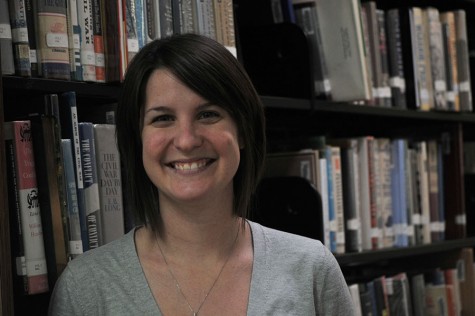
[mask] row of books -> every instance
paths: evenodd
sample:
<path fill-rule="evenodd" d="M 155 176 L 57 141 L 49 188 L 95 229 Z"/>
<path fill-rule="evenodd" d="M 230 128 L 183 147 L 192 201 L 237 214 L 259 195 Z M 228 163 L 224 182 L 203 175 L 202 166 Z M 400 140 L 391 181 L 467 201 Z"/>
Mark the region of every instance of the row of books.
<path fill-rule="evenodd" d="M 197 33 L 213 38 L 227 47 L 236 55 L 236 51 L 232 0 L 189 1 L 179 0 L 80 0 L 39 1 L 27 0 L 0 0 L 0 21 L 2 25 L 2 35 L 0 42 L 2 61 L 2 73 L 56 79 L 95 82 L 113 82 L 122 80 L 128 63 L 143 45 L 153 40 L 177 33 Z"/>
<path fill-rule="evenodd" d="M 452 111 L 473 111 L 466 23 L 466 14 L 464 9 L 442 12 L 433 7 L 396 8 L 387 10 L 378 9 L 375 1 L 345 0 L 325 0 L 321 1 L 309 0 L 289 0 L 271 7 L 275 11 L 286 11 L 282 20 L 297 24 L 306 36 L 309 44 L 315 92 L 317 96 L 332 100 L 386 107 L 406 108 L 410 107 L 425 111 L 433 110 Z M 337 34 L 334 30 L 340 30 Z"/>
<path fill-rule="evenodd" d="M 422 270 L 410 270 L 406 272 L 398 272 L 392 275 L 385 274 L 369 280 L 352 283 L 348 285 L 356 310 L 356 315 L 378 315 L 421 316 L 426 315 L 449 316 L 472 315 L 475 311 L 475 303 L 472 298 L 475 293 L 475 269 L 472 248 L 464 248 L 449 255 L 441 260 L 441 265 L 436 268 L 429 268 Z"/>
<path fill-rule="evenodd" d="M 455 262 L 449 267 L 430 269 L 426 272 L 401 272 L 394 275 L 383 275 L 366 282 L 361 282 L 349 284 L 350 293 L 356 308 L 356 316 L 376 315 L 421 316 L 427 315 L 434 316 L 450 316 L 473 315 L 475 308 L 473 297 L 475 293 L 475 270 L 472 248 L 461 249 Z"/>
<path fill-rule="evenodd" d="M 289 152 L 269 153 L 266 164 L 265 177 L 286 176 L 299 176 L 308 180 L 321 195 L 323 203 L 324 243 L 333 253 L 358 252 L 393 247 L 404 247 L 429 243 L 445 240 L 445 236 L 447 225 L 465 226 L 464 213 L 454 215 L 455 210 L 446 211 L 445 190 L 449 184 L 445 174 L 453 171 L 446 170 L 445 155 L 442 151 L 443 142 L 435 139 L 412 141 L 402 138 L 393 139 L 369 136 L 340 139 L 324 139 L 312 149 Z M 452 216 L 457 216 L 459 220 L 455 221 L 447 220 Z M 461 227 L 462 234 L 456 238 L 463 238 L 465 230 Z"/>
<path fill-rule="evenodd" d="M 8 186 L 12 234 L 11 238 L 12 258 L 15 262 L 15 280 L 17 290 L 25 294 L 35 294 L 45 292 L 53 288 L 57 278 L 65 268 L 68 262 L 86 251 L 100 246 L 118 238 L 125 233 L 120 160 L 115 140 L 115 124 L 94 124 L 90 122 L 78 122 L 75 96 L 75 92 L 66 92 L 60 96 L 53 94 L 45 95 L 40 107 L 45 107 L 38 113 L 31 113 L 27 119 L 5 122 L 5 143 L 8 167 Z"/>

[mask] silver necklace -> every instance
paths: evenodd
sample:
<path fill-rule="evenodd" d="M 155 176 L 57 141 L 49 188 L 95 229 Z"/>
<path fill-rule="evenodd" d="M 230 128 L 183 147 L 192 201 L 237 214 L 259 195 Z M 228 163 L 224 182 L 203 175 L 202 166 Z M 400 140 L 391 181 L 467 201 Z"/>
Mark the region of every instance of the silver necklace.
<path fill-rule="evenodd" d="M 239 228 L 238 230 L 231 249 L 216 278 L 198 307 L 196 311 L 193 308 L 189 302 L 181 288 L 179 283 L 168 263 L 165 256 L 163 251 L 158 241 L 158 237 L 155 235 L 156 242 L 166 266 L 168 271 L 175 283 L 176 287 L 185 301 L 193 316 L 197 316 L 199 312 L 204 304 L 208 296 L 216 284 L 226 265 L 232 254 L 236 244 L 239 234 Z"/>

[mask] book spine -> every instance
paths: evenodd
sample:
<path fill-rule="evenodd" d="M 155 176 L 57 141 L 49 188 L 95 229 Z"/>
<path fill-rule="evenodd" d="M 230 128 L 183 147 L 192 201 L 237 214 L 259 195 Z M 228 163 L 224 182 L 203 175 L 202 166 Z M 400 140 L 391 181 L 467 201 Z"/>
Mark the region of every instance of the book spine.
<path fill-rule="evenodd" d="M 399 247 L 404 247 L 408 246 L 407 225 L 407 210 L 406 187 L 405 175 L 406 161 L 406 142 L 402 139 L 394 139 L 391 144 L 391 157 L 394 167 L 392 170 L 391 180 L 393 196 L 392 200 L 393 202 L 393 224 L 395 240 L 394 241 L 394 246 Z"/>
<path fill-rule="evenodd" d="M 426 8 L 426 13 L 428 17 L 428 23 L 431 63 L 432 78 L 434 94 L 435 109 L 440 110 L 448 110 L 447 100 L 446 96 L 447 92 L 446 75 L 443 40 L 442 33 L 442 27 L 438 10 L 434 8 Z"/>
<path fill-rule="evenodd" d="M 198 33 L 207 37 L 214 39 L 216 39 L 214 9 L 213 5 L 211 1 L 199 0 L 194 0 L 195 4 L 194 8 L 196 9 L 195 14 L 196 19 L 197 23 L 197 29 Z"/>
<path fill-rule="evenodd" d="M 416 107 L 423 111 L 428 111 L 431 109 L 429 89 L 429 84 L 427 80 L 427 73 L 428 71 L 426 63 L 426 50 L 424 44 L 424 28 L 422 14 L 422 10 L 414 6 L 410 11 L 411 21 L 411 28 L 410 32 L 412 39 L 412 52 L 414 64 L 414 79 L 416 98 Z"/>
<path fill-rule="evenodd" d="M 145 36 L 144 5 L 144 0 L 138 0 L 134 2 L 135 6 L 135 12 L 134 12 L 136 32 L 137 36 L 138 49 L 140 50 L 145 44 Z"/>
<path fill-rule="evenodd" d="M 60 110 L 61 116 L 61 123 L 64 128 L 62 128 L 62 137 L 71 139 L 72 143 L 75 177 L 77 190 L 78 202 L 83 250 L 84 251 L 88 250 L 88 245 L 87 224 L 85 211 L 83 174 L 81 155 L 79 128 L 76 100 L 76 96 L 75 92 L 71 91 L 70 92 L 66 92 L 61 95 L 62 101 L 61 107 L 64 107 Z"/>
<path fill-rule="evenodd" d="M 368 153 L 368 169 L 369 185 L 370 207 L 370 223 L 371 249 L 380 249 L 382 241 L 382 232 L 379 226 L 378 221 L 380 210 L 379 211 L 380 184 L 378 180 L 379 167 L 378 162 L 378 155 L 376 139 L 371 137 L 369 138 L 367 143 Z"/>
<path fill-rule="evenodd" d="M 115 139 L 115 125 L 107 124 L 94 124 L 94 132 L 96 152 L 96 161 L 99 187 L 100 201 L 103 229 L 103 240 L 104 244 L 119 238 L 124 234 L 124 212 L 122 194 L 121 166 L 119 153 Z"/>
<path fill-rule="evenodd" d="M 14 54 L 15 60 L 15 67 L 17 75 L 21 76 L 30 77 L 31 75 L 31 68 L 29 47 L 28 34 L 28 28 L 26 16 L 25 0 L 9 0 L 10 10 L 10 19 Z"/>
<path fill-rule="evenodd" d="M 197 31 L 196 25 L 195 23 L 194 8 L 193 10 L 194 5 L 193 0 L 181 0 L 179 1 L 181 20 L 181 26 L 180 28 L 182 33 L 196 33 Z"/>
<path fill-rule="evenodd" d="M 83 248 L 81 234 L 81 228 L 79 216 L 79 208 L 77 190 L 74 168 L 74 160 L 72 150 L 72 143 L 70 139 L 62 139 L 61 143 L 63 155 L 65 181 L 67 202 L 69 231 L 69 247 L 72 258 L 74 258 L 83 253 Z"/>
<path fill-rule="evenodd" d="M 323 241 L 325 246 L 330 250 L 330 234 L 329 211 L 328 188 L 328 179 L 327 162 L 325 154 L 319 154 L 319 163 L 320 177 L 319 175 L 320 183 L 319 187 L 321 191 L 320 192 L 322 200 L 323 234 Z"/>
<path fill-rule="evenodd" d="M 384 10 L 376 10 L 376 13 L 378 32 L 379 54 L 381 59 L 381 86 L 379 91 L 379 95 L 382 100 L 382 105 L 386 107 L 392 107 L 392 99 L 391 90 L 389 82 L 390 78 L 389 69 L 389 62 L 387 41 L 386 18 Z"/>
<path fill-rule="evenodd" d="M 460 108 L 463 111 L 473 111 L 472 98 L 471 86 L 470 77 L 470 68 L 468 48 L 467 26 L 466 21 L 466 12 L 463 10 L 456 10 L 455 14 L 457 57 L 458 72 L 459 86 Z"/>
<path fill-rule="evenodd" d="M 83 78 L 84 81 L 96 82 L 96 58 L 94 46 L 93 22 L 93 18 L 91 0 L 82 0 L 77 2 L 78 8 L 77 7 L 79 25 L 81 30 L 80 37 L 80 42 L 81 62 Z"/>
<path fill-rule="evenodd" d="M 335 218 L 336 232 L 336 248 L 335 253 L 342 254 L 345 252 L 345 242 L 344 215 L 343 194 L 342 181 L 341 158 L 341 152 L 339 147 L 335 146 L 331 146 L 331 152 L 332 174 L 333 181 L 334 203 Z"/>
<path fill-rule="evenodd" d="M 37 47 L 36 32 L 35 19 L 33 5 L 33 0 L 25 0 L 25 10 L 27 25 L 29 48 L 30 57 L 31 73 L 31 77 L 38 77 L 39 75 L 37 55 Z"/>
<path fill-rule="evenodd" d="M 444 51 L 446 59 L 447 97 L 449 110 L 456 111 L 460 111 L 459 87 L 458 82 L 458 68 L 456 39 L 455 18 L 454 13 L 449 11 L 440 14 L 443 29 Z"/>
<path fill-rule="evenodd" d="M 138 27 L 138 23 L 136 13 L 137 12 L 136 5 L 136 0 L 124 0 L 123 5 L 125 10 L 126 22 L 127 48 L 127 61 L 129 64 L 133 57 L 138 53 L 139 49 Z"/>
<path fill-rule="evenodd" d="M 3 75 L 11 75 L 15 73 L 15 69 L 13 49 L 12 44 L 12 33 L 10 21 L 8 4 L 7 0 L 0 0 L 0 55 L 2 56 L 1 61 L 1 70 Z"/>
<path fill-rule="evenodd" d="M 431 241 L 440 241 L 439 234 L 439 221 L 439 193 L 438 170 L 438 163 L 437 142 L 434 140 L 430 140 L 428 143 L 428 173 L 429 195 L 430 215 L 430 219 Z"/>
<path fill-rule="evenodd" d="M 327 186 L 328 212 L 329 234 L 329 248 L 331 252 L 335 253 L 337 250 L 337 226 L 335 210 L 335 196 L 334 189 L 332 157 L 331 146 L 325 146 L 325 155 L 327 166 Z"/>
<path fill-rule="evenodd" d="M 404 71 L 403 56 L 401 40 L 401 23 L 398 9 L 392 9 L 387 11 L 386 16 L 386 22 L 389 63 L 389 74 L 390 72 L 389 84 L 391 88 L 391 94 L 394 107 L 403 109 L 407 108 L 406 98 L 405 93 L 406 87 Z"/>
<path fill-rule="evenodd" d="M 77 0 L 67 0 L 67 10 L 68 28 L 69 50 L 69 57 L 71 68 L 71 80 L 81 81 L 83 80 L 82 73 L 81 61 L 80 44 L 80 29 L 78 20 L 77 5 Z"/>
<path fill-rule="evenodd" d="M 168 37 L 172 35 L 173 35 L 173 22 L 172 1 L 170 0 L 158 0 L 158 4 L 159 8 L 158 10 L 160 15 L 160 33 L 162 37 Z"/>
<path fill-rule="evenodd" d="M 371 235 L 370 233 L 371 229 L 370 206 L 370 195 L 369 191 L 370 186 L 369 182 L 368 157 L 368 137 L 362 137 L 358 139 L 358 146 L 359 166 L 358 170 L 360 183 L 359 184 L 359 192 L 361 204 L 360 209 L 361 212 L 360 217 L 361 218 L 362 244 L 363 250 L 372 250 L 371 239 Z"/>
<path fill-rule="evenodd" d="M 105 82 L 105 64 L 104 43 L 102 23 L 102 12 L 100 2 L 100 0 L 91 0 L 92 21 L 93 41 L 94 50 L 95 56 L 95 73 L 97 82 Z"/>
<path fill-rule="evenodd" d="M 145 42 L 148 43 L 160 37 L 159 28 L 156 27 L 156 24 L 159 23 L 158 19 L 159 17 L 158 12 L 154 11 L 156 6 L 154 5 L 154 1 L 152 0 L 144 0 L 144 9 L 145 25 L 146 33 Z"/>
<path fill-rule="evenodd" d="M 36 179 L 36 172 L 34 152 L 32 138 L 31 123 L 28 121 L 14 121 L 16 122 L 6 124 L 6 129 L 11 129 L 5 132 L 6 139 L 11 139 L 15 148 L 15 159 L 18 188 L 17 194 L 21 211 L 21 222 L 26 269 L 28 294 L 35 294 L 47 292 L 49 288 L 48 283 L 48 273 L 43 236 L 43 230 L 39 200 L 38 187 Z"/>
<path fill-rule="evenodd" d="M 118 8 L 116 5 L 112 5 L 106 0 L 102 0 L 100 1 L 102 12 L 102 22 L 104 41 L 104 50 L 105 54 L 106 82 L 116 82 L 120 81 L 120 50 Z"/>
<path fill-rule="evenodd" d="M 235 56 L 237 56 L 235 33 L 234 13 L 233 2 L 232 0 L 214 0 L 216 19 L 221 21 L 215 23 L 216 25 L 220 24 L 220 27 L 216 26 L 217 32 L 217 40 L 221 43 Z"/>
<path fill-rule="evenodd" d="M 421 217 L 420 221 L 422 226 L 422 244 L 431 244 L 430 221 L 430 212 L 429 193 L 428 174 L 427 151 L 427 143 L 424 141 L 422 141 L 417 143 L 416 147 L 417 165 L 418 193 L 419 191 L 419 203 L 420 211 L 418 211 Z"/>
<path fill-rule="evenodd" d="M 392 247 L 394 243 L 394 234 L 392 224 L 392 208 L 391 189 L 392 191 L 391 182 L 391 157 L 390 140 L 386 138 L 380 138 L 376 140 L 379 153 L 380 186 L 381 196 L 380 202 L 381 212 L 381 223 L 380 228 L 382 231 L 382 247 L 387 248 Z"/>
<path fill-rule="evenodd" d="M 44 78 L 70 80 L 69 46 L 67 27 L 66 4 L 65 0 L 52 1 L 41 0 L 33 3 L 37 5 L 35 13 L 37 33 L 37 51 L 40 68 L 39 72 Z"/>
<path fill-rule="evenodd" d="M 313 71 L 314 89 L 316 97 L 328 98 L 330 97 L 331 87 L 328 78 L 328 74 L 327 72 L 321 39 L 320 31 L 318 23 L 318 17 L 315 5 L 304 5 L 300 6 L 296 6 L 295 9 L 296 22 L 300 27 L 306 36 L 309 42 L 310 55 L 312 56 L 310 61 Z"/>
<path fill-rule="evenodd" d="M 81 159 L 82 163 L 84 187 L 83 190 L 85 206 L 85 210 L 87 225 L 88 243 L 88 249 L 93 249 L 103 245 L 102 234 L 102 227 L 99 191 L 99 187 L 97 175 L 97 171 L 95 147 L 93 124 L 86 122 L 79 123 L 79 128 L 81 148 Z"/>

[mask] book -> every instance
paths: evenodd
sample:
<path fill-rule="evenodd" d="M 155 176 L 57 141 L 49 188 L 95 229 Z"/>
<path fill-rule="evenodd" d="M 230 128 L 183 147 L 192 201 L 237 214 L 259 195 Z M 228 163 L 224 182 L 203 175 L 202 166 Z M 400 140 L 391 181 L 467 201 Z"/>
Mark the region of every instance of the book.
<path fill-rule="evenodd" d="M 455 268 L 449 268 L 444 270 L 444 276 L 447 289 L 450 285 L 452 288 L 452 304 L 449 304 L 449 307 L 452 311 L 452 315 L 461 315 L 462 307 L 461 303 L 460 282 L 457 269 Z"/>
<path fill-rule="evenodd" d="M 385 107 L 392 107 L 392 99 L 390 83 L 390 76 L 389 67 L 387 37 L 386 22 L 386 18 L 385 11 L 377 9 L 376 12 L 377 23 L 379 40 L 378 39 L 379 47 L 379 52 L 381 59 L 381 85 L 379 93 L 379 96 L 382 100 L 382 105 Z"/>
<path fill-rule="evenodd" d="M 434 90 L 432 68 L 432 63 L 430 43 L 430 30 L 429 15 L 426 9 L 421 8 L 422 22 L 422 40 L 424 52 L 424 58 L 422 61 L 422 54 L 418 56 L 420 63 L 425 63 L 426 70 L 425 72 L 425 81 L 427 84 L 428 98 L 429 106 L 429 110 L 435 110 L 435 103 Z"/>
<path fill-rule="evenodd" d="M 371 229 L 370 206 L 369 172 L 368 167 L 369 166 L 368 159 L 368 143 L 372 138 L 372 136 L 357 137 L 358 143 L 358 148 L 359 166 L 358 170 L 359 174 L 359 193 L 361 206 L 360 207 L 361 212 L 360 216 L 361 220 L 362 244 L 363 250 L 372 250 L 371 237 Z"/>
<path fill-rule="evenodd" d="M 29 116 L 31 121 L 33 140 L 33 146 L 35 153 L 35 162 L 38 180 L 39 198 L 39 202 L 42 209 L 41 215 L 45 247 L 47 266 L 48 264 L 48 280 L 50 288 L 53 288 L 57 279 L 65 268 L 69 260 L 69 240 L 67 224 L 67 212 L 64 202 L 64 182 L 60 182 L 63 175 L 61 145 L 57 142 L 62 138 L 56 134 L 55 119 L 52 115 L 34 113 Z M 50 97 L 48 95 L 45 100 Z"/>
<path fill-rule="evenodd" d="M 102 10 L 100 0 L 91 0 L 92 22 L 93 44 L 95 56 L 95 82 L 105 82 L 106 77 L 105 72 L 105 66 L 104 43 L 102 23 Z"/>
<path fill-rule="evenodd" d="M 464 141 L 463 146 L 464 180 L 464 186 L 466 215 L 464 219 L 466 223 L 472 223 L 475 217 L 475 213 L 474 215 L 473 212 L 466 211 L 475 209 L 475 141 Z M 475 227 L 472 225 L 466 225 L 466 232 L 467 236 L 475 236 Z"/>
<path fill-rule="evenodd" d="M 345 252 L 362 252 L 362 247 L 361 218 L 360 219 L 361 209 L 360 200 L 358 186 L 359 188 L 359 179 L 358 166 L 359 162 L 358 153 L 358 141 L 354 138 L 329 140 L 330 143 L 340 148 L 341 154 L 342 185 L 343 195 L 343 201 L 345 225 Z"/>
<path fill-rule="evenodd" d="M 81 64 L 82 69 L 83 81 L 94 82 L 96 81 L 96 58 L 94 44 L 94 35 L 93 30 L 94 24 L 92 10 L 92 0 L 86 0 L 82 1 L 77 1 L 78 9 L 77 7 L 78 16 L 78 20 L 80 28 L 80 42 Z"/>
<path fill-rule="evenodd" d="M 351 298 L 353 302 L 354 306 L 355 316 L 362 316 L 362 309 L 360 297 L 359 287 L 357 283 L 356 283 L 348 285 L 348 287 L 350 292 Z"/>
<path fill-rule="evenodd" d="M 426 297 L 425 304 L 425 311 L 427 316 L 433 316 L 448 315 L 448 305 L 446 292 L 446 288 L 445 284 L 439 285 L 427 284 L 425 287 L 425 293 Z"/>
<path fill-rule="evenodd" d="M 436 140 L 429 140 L 427 144 L 428 168 L 429 199 L 430 213 L 431 241 L 441 241 L 441 229 L 440 222 L 441 220 L 439 212 L 439 193 L 440 195 L 438 178 L 439 174 L 438 169 L 440 163 L 438 155 L 438 144 Z"/>
<path fill-rule="evenodd" d="M 420 244 L 431 244 L 430 218 L 429 187 L 427 152 L 427 141 L 419 141 L 414 144 L 416 155 L 416 161 L 417 159 L 416 168 L 418 203 L 418 208 L 415 214 L 416 219 L 414 220 L 415 224 L 420 223 L 421 229 Z M 420 219 L 416 217 L 420 215 Z"/>
<path fill-rule="evenodd" d="M 385 278 L 388 299 L 389 315 L 412 316 L 412 305 L 409 281 L 405 272 L 401 272 L 394 276 Z"/>
<path fill-rule="evenodd" d="M 2 56 L 1 61 L 1 67 L 2 75 L 11 75 L 15 73 L 15 69 L 14 56 L 12 44 L 13 44 L 8 4 L 8 0 L 0 0 L 0 30 L 2 35 L 0 38 L 0 55 Z"/>
<path fill-rule="evenodd" d="M 394 247 L 407 247 L 409 243 L 407 231 L 407 213 L 406 166 L 407 143 L 405 139 L 393 139 L 391 143 L 391 160 L 393 163 L 393 167 L 391 175 L 391 179 L 393 210 L 392 212 L 393 216 L 394 242 Z"/>
<path fill-rule="evenodd" d="M 461 111 L 473 111 L 471 86 L 470 71 L 470 67 L 468 47 L 467 25 L 466 18 L 466 12 L 463 10 L 455 10 L 454 14 L 455 16 L 455 22 L 457 54 L 457 69 L 459 88 L 460 107 Z"/>
<path fill-rule="evenodd" d="M 390 75 L 389 84 L 391 89 L 392 103 L 394 107 L 403 109 L 407 108 L 406 97 L 406 86 L 404 70 L 403 56 L 401 38 L 401 23 L 398 9 L 391 9 L 386 11 L 387 49 L 388 53 L 389 75 Z"/>
<path fill-rule="evenodd" d="M 411 107 L 423 111 L 427 111 L 431 110 L 431 103 L 429 91 L 429 84 L 427 80 L 427 73 L 428 71 L 425 59 L 426 50 L 424 42 L 424 30 L 422 12 L 421 7 L 414 7 L 410 8 L 403 8 L 399 9 L 401 25 L 401 38 L 403 57 L 406 88 L 407 104 Z"/>
<path fill-rule="evenodd" d="M 9 164 L 12 167 L 8 174 L 15 177 L 9 181 L 13 186 L 8 189 L 13 192 L 14 199 L 18 202 L 10 201 L 16 205 L 11 210 L 10 216 L 15 218 L 18 224 L 17 228 L 21 233 L 19 242 L 22 249 L 16 249 L 19 253 L 19 257 L 16 258 L 16 268 L 17 274 L 24 278 L 25 293 L 30 294 L 46 293 L 49 289 L 48 280 L 48 269 L 46 260 L 41 217 L 41 209 L 38 199 L 39 197 L 34 154 L 32 139 L 31 124 L 29 120 L 24 121 L 19 121 L 5 122 L 4 128 L 5 138 L 5 146 Z"/>
<path fill-rule="evenodd" d="M 37 58 L 39 69 L 39 73 L 43 78 L 54 79 L 70 80 L 69 45 L 68 37 L 67 16 L 66 0 L 50 1 L 42 0 L 33 2 L 33 6 L 35 21 L 35 25 L 37 33 Z"/>
<path fill-rule="evenodd" d="M 20 76 L 31 77 L 31 68 L 28 35 L 28 27 L 26 17 L 25 0 L 10 0 L 9 3 L 10 20 L 12 35 L 13 48 L 16 74 Z"/>
<path fill-rule="evenodd" d="M 465 183 L 462 169 L 464 161 L 464 136 L 462 126 L 456 125 L 451 128 L 451 139 L 444 139 L 441 145 L 444 149 L 443 162 L 443 185 L 444 203 L 445 235 L 446 239 L 452 239 L 465 238 L 467 234 L 467 219 L 468 214 L 472 214 L 472 210 L 466 208 L 464 195 L 465 191 Z"/>
<path fill-rule="evenodd" d="M 94 132 L 93 124 L 89 122 L 80 122 L 78 126 L 80 139 L 81 159 L 83 174 L 83 181 L 84 211 L 86 218 L 86 222 L 88 241 L 87 249 L 93 249 L 103 245 L 103 239 L 102 220 L 100 200 L 99 186 L 97 174 L 96 154 Z"/>
<path fill-rule="evenodd" d="M 234 13 L 233 2 L 232 0 L 213 0 L 214 10 L 215 15 L 216 35 L 216 40 L 224 46 L 237 58 L 237 51 L 235 33 Z"/>
<path fill-rule="evenodd" d="M 193 11 L 195 22 L 195 29 L 197 33 L 203 35 L 212 39 L 216 39 L 216 32 L 214 7 L 212 1 L 197 0 L 193 0 Z"/>
<path fill-rule="evenodd" d="M 118 5 L 114 5 L 105 0 L 101 0 L 102 24 L 104 47 L 106 82 L 119 82 L 122 78 L 121 65 L 122 61 L 121 52 L 123 48 L 121 42 L 120 22 L 119 19 L 120 13 Z"/>
<path fill-rule="evenodd" d="M 74 162 L 71 139 L 62 139 L 61 143 L 62 147 L 65 179 L 65 186 L 67 202 L 68 214 L 69 236 L 69 248 L 70 254 L 73 259 L 83 253 L 83 248 L 81 234 L 81 227 L 80 223 L 78 197 L 74 166 Z"/>
<path fill-rule="evenodd" d="M 137 14 L 138 10 L 136 8 L 136 1 L 124 0 L 123 5 L 125 16 L 126 22 L 125 27 L 125 31 L 127 38 L 126 46 L 127 48 L 127 61 L 129 64 L 133 57 L 138 53 L 140 46 L 139 47 L 138 30 L 138 25 L 136 12 Z"/>
<path fill-rule="evenodd" d="M 94 133 L 97 171 L 100 197 L 100 204 L 101 218 L 103 230 L 103 243 L 106 244 L 124 235 L 124 210 L 122 194 L 121 161 L 115 138 L 115 125 L 109 124 L 94 124 Z"/>
<path fill-rule="evenodd" d="M 410 282 L 411 296 L 413 304 L 413 308 L 414 316 L 422 316 L 426 315 L 425 310 L 426 293 L 425 292 L 425 278 L 423 273 L 417 273 L 410 277 Z"/>
<path fill-rule="evenodd" d="M 327 68 L 324 55 L 317 12 L 317 6 L 315 0 L 310 0 L 305 2 L 301 1 L 295 4 L 295 14 L 296 22 L 300 27 L 307 38 L 309 43 L 309 50 L 310 62 L 312 69 L 312 74 L 314 85 L 314 92 L 316 97 L 326 99 L 330 98 L 331 92 L 331 85 L 329 80 Z"/>
<path fill-rule="evenodd" d="M 370 214 L 370 223 L 371 249 L 378 249 L 382 248 L 382 238 L 383 240 L 381 209 L 380 201 L 382 196 L 382 185 L 380 179 L 380 173 L 379 151 L 377 147 L 377 143 L 376 138 L 369 138 L 367 142 L 368 154 L 368 168 L 369 190 L 370 206 L 369 210 Z"/>
<path fill-rule="evenodd" d="M 88 250 L 88 241 L 87 226 L 84 203 L 84 184 L 80 142 L 79 127 L 76 99 L 76 93 L 73 91 L 69 91 L 61 94 L 60 107 L 59 107 L 61 127 L 62 138 L 71 139 L 73 155 L 76 184 L 78 201 L 79 215 L 81 230 L 81 235 L 83 247 L 83 251 Z"/>
<path fill-rule="evenodd" d="M 378 216 L 378 227 L 381 231 L 382 239 L 381 244 L 382 248 L 388 248 L 393 246 L 394 242 L 393 220 L 392 219 L 393 213 L 392 201 L 391 170 L 393 168 L 391 158 L 391 150 L 390 139 L 386 138 L 376 138 L 376 149 L 378 152 L 378 156 L 379 182 L 380 190 L 379 206 L 380 210 Z"/>
<path fill-rule="evenodd" d="M 442 30 L 442 26 L 438 9 L 433 7 L 429 7 L 424 9 L 428 19 L 430 59 L 434 96 L 434 108 L 437 110 L 448 110 L 447 97 L 446 98 L 447 90 L 446 69 Z"/>
<path fill-rule="evenodd" d="M 67 6 L 68 35 L 69 45 L 69 60 L 71 68 L 71 80 L 81 81 L 83 80 L 81 63 L 80 40 L 80 32 L 81 32 L 78 19 L 77 6 L 77 0 L 67 0 L 66 4 Z"/>
<path fill-rule="evenodd" d="M 369 99 L 371 95 L 370 88 L 368 84 L 368 74 L 366 66 L 366 55 L 361 24 L 360 2 L 356 0 L 325 0 L 319 2 L 317 8 L 318 17 L 322 38 L 322 44 L 330 82 L 332 89 L 332 100 L 337 101 L 346 101 L 365 100 Z M 335 35 L 334 30 L 341 30 Z"/>
<path fill-rule="evenodd" d="M 458 69 L 457 53 L 456 34 L 455 17 L 454 12 L 448 11 L 440 13 L 440 18 L 442 25 L 442 31 L 444 47 L 444 52 L 446 68 L 447 92 L 447 101 L 448 109 L 452 111 L 460 111 L 459 89 L 458 84 Z"/>
<path fill-rule="evenodd" d="M 336 241 L 336 247 L 334 251 L 335 253 L 340 254 L 345 253 L 345 220 L 344 215 L 343 192 L 342 181 L 341 158 L 341 154 L 339 146 L 330 146 L 331 154 L 332 187 L 334 195 L 334 202 Z M 330 232 L 332 229 L 332 223 L 330 217 Z"/>
<path fill-rule="evenodd" d="M 33 0 L 25 0 L 25 11 L 27 26 L 28 37 L 30 57 L 31 73 L 31 77 L 38 77 L 39 73 L 38 67 L 37 52 L 36 26 L 35 25 L 35 13 L 33 9 Z"/>

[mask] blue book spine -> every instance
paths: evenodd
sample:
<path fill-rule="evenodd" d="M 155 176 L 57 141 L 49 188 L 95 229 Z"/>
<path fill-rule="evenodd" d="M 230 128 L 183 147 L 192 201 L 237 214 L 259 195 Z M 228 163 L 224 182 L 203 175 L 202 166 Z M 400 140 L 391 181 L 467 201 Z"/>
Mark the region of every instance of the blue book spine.
<path fill-rule="evenodd" d="M 333 177 L 332 158 L 331 146 L 327 146 L 325 149 L 325 152 L 327 164 L 327 172 L 328 194 L 328 210 L 329 212 L 328 217 L 329 221 L 330 251 L 335 253 L 337 249 L 336 234 L 337 235 L 336 223 L 335 208 L 333 181 Z"/>

